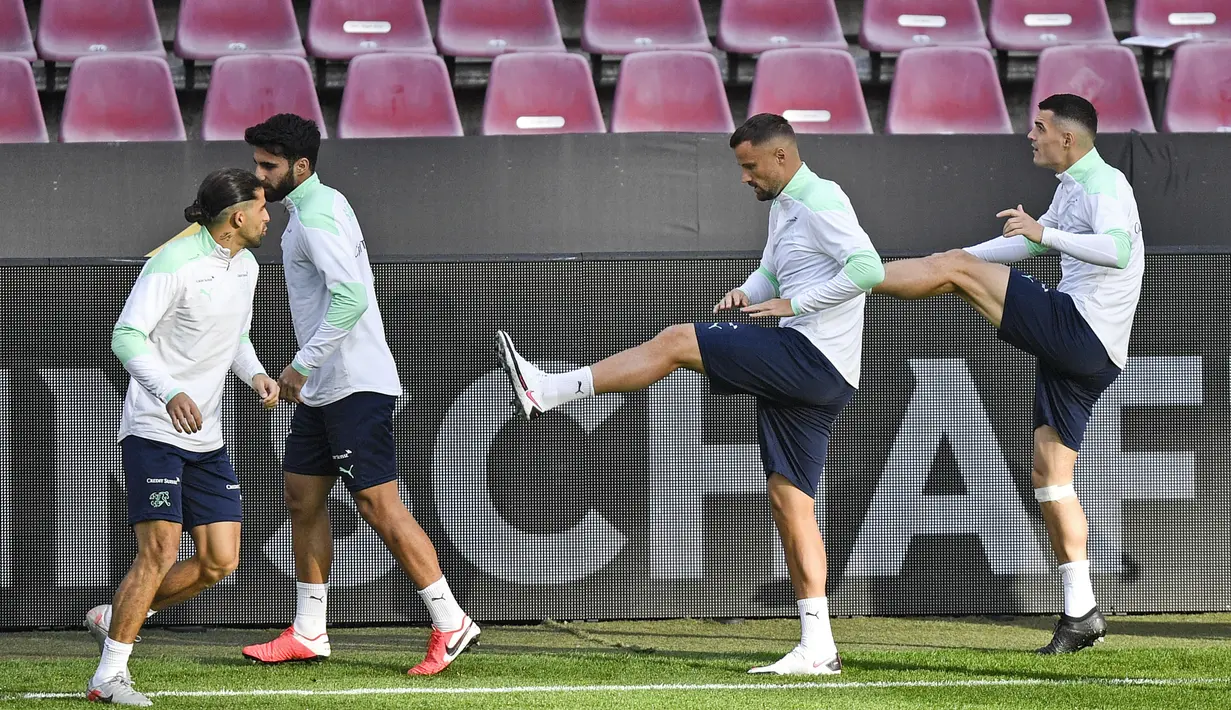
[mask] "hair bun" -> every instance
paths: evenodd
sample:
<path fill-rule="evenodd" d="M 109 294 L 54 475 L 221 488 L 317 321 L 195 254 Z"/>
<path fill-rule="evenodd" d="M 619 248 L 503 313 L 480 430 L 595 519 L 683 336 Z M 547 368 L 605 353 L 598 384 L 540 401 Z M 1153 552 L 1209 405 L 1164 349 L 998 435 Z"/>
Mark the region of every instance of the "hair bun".
<path fill-rule="evenodd" d="M 204 224 L 208 216 L 198 201 L 193 201 L 195 202 L 184 210 L 185 219 L 190 223 Z"/>

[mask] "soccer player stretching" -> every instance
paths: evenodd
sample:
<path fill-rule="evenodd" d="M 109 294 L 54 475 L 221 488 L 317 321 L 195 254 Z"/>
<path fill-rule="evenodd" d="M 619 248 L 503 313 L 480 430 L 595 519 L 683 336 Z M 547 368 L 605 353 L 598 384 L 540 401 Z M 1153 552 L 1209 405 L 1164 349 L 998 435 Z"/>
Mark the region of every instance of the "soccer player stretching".
<path fill-rule="evenodd" d="M 151 702 L 135 689 L 126 664 L 139 631 L 148 614 L 192 598 L 230 574 L 238 563 L 242 511 L 239 484 L 222 438 L 219 409 L 228 370 L 250 385 L 269 408 L 278 404 L 278 385 L 266 375 L 248 337 L 259 267 L 248 249 L 260 246 L 269 220 L 262 187 L 253 175 L 238 168 L 213 172 L 201 183 L 195 203 L 184 211 L 187 220 L 202 227 L 163 246 L 143 267 L 112 333 L 112 349 L 131 376 L 119 430 L 130 520 L 137 540 L 137 556 L 110 604 L 88 611 L 85 625 L 100 643 L 102 659 L 87 687 L 88 700 L 124 705 L 149 706 Z M 194 539 L 195 555 L 177 563 L 181 534 L 186 528 Z"/>
<path fill-rule="evenodd" d="M 1065 606 L 1050 643 L 1037 651 L 1044 654 L 1074 653 L 1103 639 L 1107 625 L 1097 606 L 1091 583 L 1087 553 L 1087 521 L 1074 489 L 1073 476 L 1078 452 L 1095 402 L 1126 365 L 1129 337 L 1140 293 L 1144 262 L 1140 222 L 1132 188 L 1123 174 L 1103 161 L 1094 146 L 1097 124 L 1096 110 L 1085 98 L 1061 93 L 1042 100 L 1030 134 L 1035 164 L 1057 173 L 1060 184 L 1046 213 L 1036 222 L 1019 205 L 996 215 L 1007 219 L 1002 236 L 963 250 L 888 264 L 884 281 L 875 291 L 904 299 L 917 299 L 952 292 L 969 302 L 997 329 L 998 338 L 1037 357 L 1032 484 L 1062 576 Z M 1062 279 L 1055 290 L 1006 265 L 1042 253 L 1061 253 Z"/>
<path fill-rule="evenodd" d="M 826 590 L 826 555 L 815 515 L 814 495 L 823 469 L 832 424 L 855 391 L 860 376 L 865 294 L 883 278 L 883 265 L 839 185 L 819 177 L 801 162 L 793 129 L 783 117 L 761 113 L 750 118 L 729 140 L 742 171 L 742 181 L 753 188 L 759 201 L 770 201 L 769 236 L 759 268 L 715 306 L 714 311 L 737 308 L 755 318 L 784 317 L 779 328 L 726 323 L 705 323 L 671 326 L 647 343 L 571 373 L 544 373 L 520 356 L 505 332 L 496 335 L 500 358 L 516 394 L 515 403 L 528 419 L 572 400 L 613 392 L 628 392 L 646 388 L 681 367 L 708 375 L 713 391 L 722 395 L 747 394 L 756 397 L 760 448 L 773 518 L 781 537 L 801 619 L 801 643 L 779 661 L 750 673 L 821 675 L 840 673 L 841 663 L 830 628 Z"/>
<path fill-rule="evenodd" d="M 441 571 L 434 547 L 399 496 L 393 419 L 396 400 L 401 388 L 395 363 L 386 342 L 364 239 L 353 211 L 343 194 L 322 184 L 315 170 L 321 138 L 316 123 L 292 114 L 279 114 L 247 130 L 245 139 L 253 148 L 256 171 L 270 200 L 282 200 L 291 217 L 282 238 L 284 268 L 292 318 L 300 350 L 279 377 L 283 398 L 296 403 L 284 459 L 285 495 L 292 526 L 292 542 L 297 574 L 297 611 L 292 626 L 271 642 L 243 648 L 244 656 L 266 663 L 322 659 L 331 655 L 326 626 L 326 604 L 333 543 L 327 506 L 329 494 L 339 476 L 352 496 L 360 515 L 378 534 L 418 589 L 434 623 L 426 658 L 408 672 L 413 675 L 432 675 L 445 669 L 480 633 L 479 627 L 459 608 Z"/>

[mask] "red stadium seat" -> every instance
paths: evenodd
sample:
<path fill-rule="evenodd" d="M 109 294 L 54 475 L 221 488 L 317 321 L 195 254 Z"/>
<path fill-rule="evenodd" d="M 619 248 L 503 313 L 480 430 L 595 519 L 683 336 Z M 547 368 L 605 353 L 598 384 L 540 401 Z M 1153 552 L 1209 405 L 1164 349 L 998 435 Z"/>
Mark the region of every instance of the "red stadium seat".
<path fill-rule="evenodd" d="M 582 55 L 562 53 L 526 53 L 499 56 L 493 62 L 484 106 L 482 131 L 483 135 L 524 134 L 602 133 L 606 130 L 588 63 Z"/>
<path fill-rule="evenodd" d="M 1012 133 L 1012 128 L 995 65 L 990 51 L 963 47 L 927 47 L 905 50 L 898 59 L 895 76 L 891 87 L 886 124 L 886 134 L 926 133 L 933 134 L 964 133 Z"/>
<path fill-rule="evenodd" d="M 462 136 L 463 132 L 452 88 L 444 61 L 439 56 L 416 53 L 377 53 L 358 56 L 350 64 L 339 115 L 338 136 L 342 138 L 371 138 L 439 136 Z"/>
<path fill-rule="evenodd" d="M 82 57 L 73 64 L 65 97 L 60 129 L 60 142 L 167 141 L 186 141 L 186 134 L 169 67 L 165 58 L 107 53 Z"/>
<path fill-rule="evenodd" d="M 349 60 L 361 54 L 380 51 L 411 51 L 436 53 L 422 0 L 312 0 L 306 34 L 307 51 L 310 55 L 319 59 L 338 60 Z"/>
<path fill-rule="evenodd" d="M 711 51 L 711 46 L 698 0 L 588 0 L 585 9 L 581 40 L 583 50 L 595 55 L 622 55 L 648 50 L 665 49 Z"/>
<path fill-rule="evenodd" d="M 1136 0 L 1134 11 L 1134 34 L 1143 36 L 1164 37 L 1187 36 L 1196 39 L 1221 40 L 1231 38 L 1231 0 Z"/>
<path fill-rule="evenodd" d="M 1231 42 L 1197 42 L 1182 45 L 1176 50 L 1163 118 L 1163 129 L 1170 132 L 1231 132 Z"/>
<path fill-rule="evenodd" d="M 13 56 L 33 62 L 37 57 L 23 0 L 0 0 L 0 56 Z"/>
<path fill-rule="evenodd" d="M 1101 0 L 993 0 L 989 16 L 989 36 L 994 47 L 1001 50 L 1037 52 L 1053 46 L 1072 44 L 1116 44 L 1105 1 Z"/>
<path fill-rule="evenodd" d="M 717 36 L 717 46 L 725 51 L 740 54 L 755 54 L 774 49 L 793 47 L 824 47 L 846 49 L 847 45 L 833 0 L 724 0 L 721 7 Z"/>
<path fill-rule="evenodd" d="M 441 53 L 447 56 L 476 57 L 494 57 L 506 52 L 525 51 L 565 51 L 564 45 L 552 0 L 442 0 L 437 35 L 437 44 Z"/>
<path fill-rule="evenodd" d="M 30 62 L 19 56 L 0 56 L 0 143 L 48 143 L 48 135 Z"/>
<path fill-rule="evenodd" d="M 323 138 L 327 135 L 319 102 L 313 85 L 310 67 L 304 58 L 284 55 L 233 55 L 219 58 L 214 65 L 204 105 L 202 120 L 202 138 L 207 141 L 224 140 L 242 140 L 245 129 L 279 113 L 292 113 L 316 121 Z"/>
<path fill-rule="evenodd" d="M 735 130 L 718 63 L 712 54 L 692 51 L 660 51 L 631 54 L 622 61 L 614 98 L 611 126 L 612 133 L 645 132 L 679 132 L 728 133 Z"/>
<path fill-rule="evenodd" d="M 38 52 L 43 59 L 54 62 L 67 62 L 98 52 L 138 53 L 165 58 L 165 52 L 152 0 L 43 0 L 39 13 L 37 43 Z"/>
<path fill-rule="evenodd" d="M 910 48 L 928 45 L 948 45 L 990 48 L 976 0 L 865 0 L 860 37 L 861 46 L 873 52 L 896 53 Z"/>
<path fill-rule="evenodd" d="M 175 40 L 175 53 L 184 59 L 208 61 L 229 55 L 249 52 L 306 56 L 291 0 L 181 0 Z"/>
<path fill-rule="evenodd" d="M 1032 112 L 1046 96 L 1061 93 L 1077 94 L 1090 101 L 1098 111 L 1098 132 L 1105 133 L 1136 131 L 1143 132 L 1154 132 L 1154 125 L 1146 99 L 1136 57 L 1130 48 L 1118 46 L 1074 46 L 1046 48 L 1039 57 L 1031 104 Z"/>
<path fill-rule="evenodd" d="M 853 57 L 845 50 L 817 48 L 778 49 L 763 53 L 757 63 L 748 112 L 750 116 L 760 113 L 773 113 L 785 116 L 797 133 L 873 133 Z"/>

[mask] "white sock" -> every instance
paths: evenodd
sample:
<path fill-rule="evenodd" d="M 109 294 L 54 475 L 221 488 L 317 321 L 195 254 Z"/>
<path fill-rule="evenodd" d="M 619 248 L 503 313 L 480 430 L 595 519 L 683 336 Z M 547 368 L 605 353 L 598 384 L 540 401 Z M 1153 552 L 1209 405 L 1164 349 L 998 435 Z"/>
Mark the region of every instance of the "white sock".
<path fill-rule="evenodd" d="M 439 580 L 418 592 L 428 609 L 434 627 L 442 631 L 451 631 L 459 629 L 462 625 L 465 614 L 455 599 L 444 576 Z"/>
<path fill-rule="evenodd" d="M 553 374 L 545 373 L 546 378 L 544 382 L 542 395 L 544 409 L 550 409 L 578 399 L 594 396 L 593 376 L 590 367 L 584 367 L 570 372 Z"/>
<path fill-rule="evenodd" d="M 133 649 L 133 643 L 123 643 L 107 638 L 104 643 L 104 647 L 99 665 L 92 679 L 92 684 L 98 686 L 116 676 L 127 672 L 127 663 Z"/>
<path fill-rule="evenodd" d="M 1064 592 L 1065 615 L 1072 617 L 1082 617 L 1097 605 L 1091 583 L 1089 568 L 1089 560 L 1079 560 L 1060 565 L 1059 569 L 1061 573 Z"/>
<path fill-rule="evenodd" d="M 297 594 L 297 610 L 293 625 L 294 631 L 305 638 L 314 639 L 326 633 L 326 621 L 328 582 L 321 584 L 312 584 L 296 582 Z"/>
<path fill-rule="evenodd" d="M 822 658 L 828 658 L 836 654 L 837 648 L 831 632 L 827 597 L 816 597 L 798 600 L 797 605 L 799 610 L 801 622 L 801 641 L 800 646 Z"/>

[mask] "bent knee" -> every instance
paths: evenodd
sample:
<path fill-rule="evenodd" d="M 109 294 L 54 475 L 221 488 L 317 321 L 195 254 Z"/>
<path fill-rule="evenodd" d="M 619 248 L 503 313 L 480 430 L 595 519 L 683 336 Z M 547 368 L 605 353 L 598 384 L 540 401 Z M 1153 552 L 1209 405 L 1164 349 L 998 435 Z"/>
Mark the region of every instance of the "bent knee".
<path fill-rule="evenodd" d="M 653 339 L 670 354 L 675 361 L 682 362 L 691 360 L 693 354 L 697 349 L 695 327 L 691 324 L 677 324 L 665 328 Z"/>
<path fill-rule="evenodd" d="M 237 569 L 239 562 L 238 555 L 220 558 L 215 556 L 202 560 L 201 569 L 201 577 L 207 584 L 211 585 L 216 584 L 231 574 Z"/>
<path fill-rule="evenodd" d="M 691 324 L 676 324 L 663 329 L 656 337 L 655 339 L 667 344 L 678 346 L 682 344 L 685 345 L 695 341 L 695 326 Z"/>
<path fill-rule="evenodd" d="M 972 270 L 986 263 L 965 250 L 958 248 L 949 250 L 933 256 L 941 266 L 945 272 L 949 274 L 952 280 L 958 280 L 970 274 Z"/>

